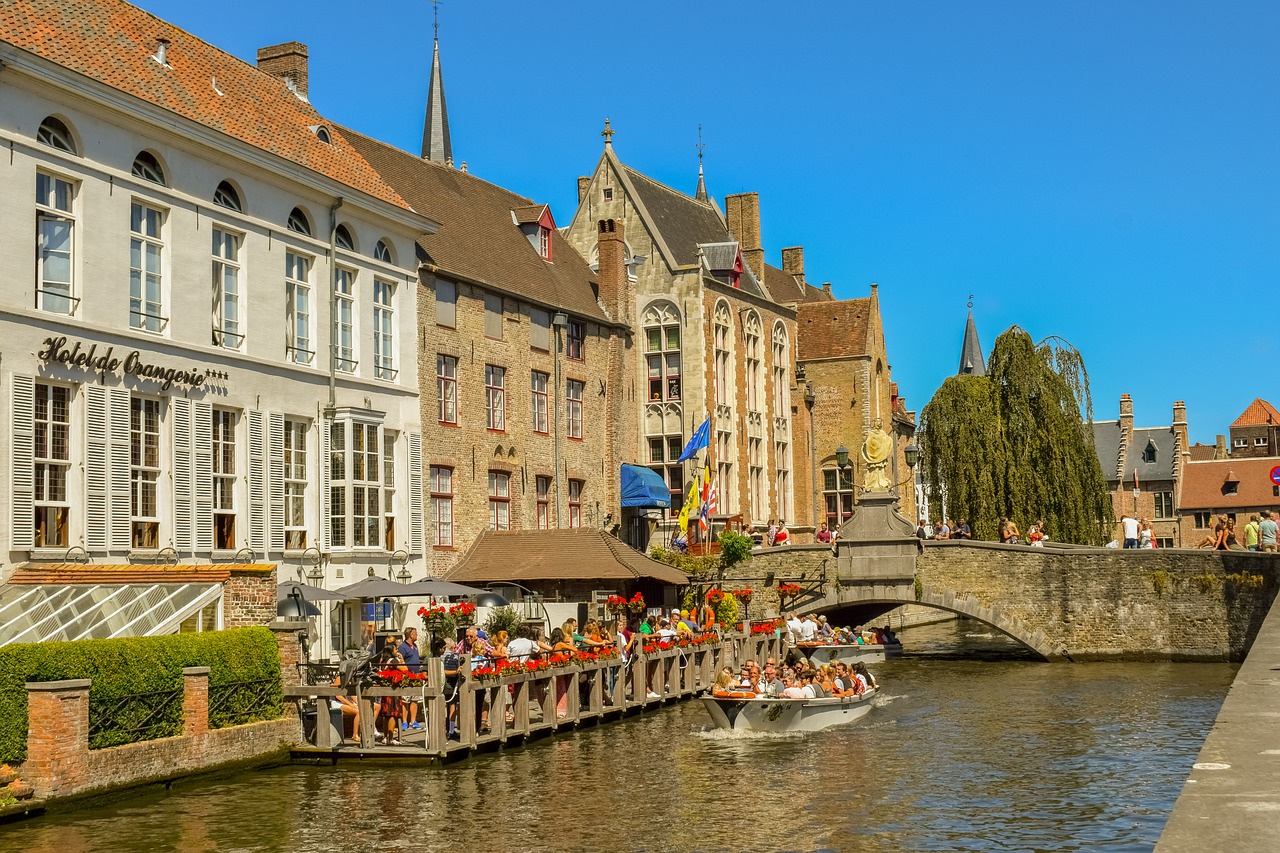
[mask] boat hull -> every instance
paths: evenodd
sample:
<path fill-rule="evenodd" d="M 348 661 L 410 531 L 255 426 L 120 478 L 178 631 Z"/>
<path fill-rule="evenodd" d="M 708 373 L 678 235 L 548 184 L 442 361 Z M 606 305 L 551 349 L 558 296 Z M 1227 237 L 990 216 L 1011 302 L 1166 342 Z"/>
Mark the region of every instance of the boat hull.
<path fill-rule="evenodd" d="M 800 644 L 795 647 L 816 664 L 833 664 L 839 662 L 850 664 L 860 662 L 870 664 L 884 661 L 885 659 L 900 658 L 902 654 L 901 644 L 885 645 L 810 645 Z"/>
<path fill-rule="evenodd" d="M 716 727 L 729 730 L 778 733 L 818 731 L 858 720 L 869 712 L 876 691 L 872 688 L 859 697 L 831 697 L 813 700 L 768 698 L 741 699 L 706 696 L 700 697 Z"/>

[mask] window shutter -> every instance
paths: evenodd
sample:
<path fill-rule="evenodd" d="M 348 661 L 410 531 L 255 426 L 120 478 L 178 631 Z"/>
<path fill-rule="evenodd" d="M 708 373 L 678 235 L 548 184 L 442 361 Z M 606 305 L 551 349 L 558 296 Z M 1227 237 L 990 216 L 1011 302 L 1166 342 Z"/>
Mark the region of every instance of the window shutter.
<path fill-rule="evenodd" d="M 175 549 L 181 553 L 191 552 L 192 547 L 192 533 L 194 486 L 193 477 L 193 447 L 191 403 L 187 398 L 176 397 L 171 400 L 173 446 L 174 530 L 173 540 Z"/>
<path fill-rule="evenodd" d="M 131 424 L 131 398 L 128 389 L 112 388 L 108 390 L 109 400 L 109 433 L 110 483 L 109 498 L 111 509 L 110 513 L 109 544 L 112 551 L 129 551 L 132 541 L 131 452 L 130 428 Z"/>
<path fill-rule="evenodd" d="M 330 455 L 331 427 L 332 421 L 328 418 L 322 418 L 320 424 L 320 455 L 319 466 L 321 475 L 320 480 L 320 494 L 316 503 L 319 509 L 319 516 L 321 543 L 322 552 L 328 553 L 332 548 L 331 526 L 330 519 Z"/>
<path fill-rule="evenodd" d="M 11 456 L 11 549 L 16 550 L 32 549 L 34 543 L 34 378 L 27 376 L 12 375 L 11 380 L 10 434 L 12 443 Z"/>
<path fill-rule="evenodd" d="M 195 482 L 195 546 L 197 553 L 212 553 L 214 542 L 213 514 L 212 405 L 204 402 L 194 402 L 192 406 L 193 414 L 193 441 L 195 464 L 194 478 Z"/>
<path fill-rule="evenodd" d="M 110 425 L 108 388 L 97 385 L 86 385 L 86 450 L 84 460 L 86 497 L 84 519 L 85 540 L 87 551 L 102 552 L 108 549 L 108 535 L 110 516 L 108 495 L 110 463 L 108 452 Z"/>
<path fill-rule="evenodd" d="M 266 479 L 265 460 L 263 456 L 265 439 L 265 426 L 263 412 L 253 410 L 248 413 L 248 478 L 249 546 L 261 555 L 266 549 Z"/>
<path fill-rule="evenodd" d="M 422 455 L 422 437 L 420 433 L 412 432 L 408 434 L 409 476 L 409 551 L 414 554 L 421 554 L 425 551 L 424 528 L 424 493 Z"/>
<path fill-rule="evenodd" d="M 269 485 L 270 507 L 270 549 L 275 552 L 282 553 L 285 547 L 284 474 L 284 419 L 281 413 L 271 413 L 269 417 L 269 466 L 270 480 Z"/>

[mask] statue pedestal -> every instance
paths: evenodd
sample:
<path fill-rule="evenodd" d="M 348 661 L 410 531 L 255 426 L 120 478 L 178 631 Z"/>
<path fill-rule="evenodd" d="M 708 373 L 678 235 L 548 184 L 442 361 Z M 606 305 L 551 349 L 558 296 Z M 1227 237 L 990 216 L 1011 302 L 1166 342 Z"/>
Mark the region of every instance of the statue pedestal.
<path fill-rule="evenodd" d="M 892 492 L 869 492 L 860 495 L 854 516 L 840 528 L 840 537 L 836 542 L 837 570 L 841 581 L 878 580 L 882 581 L 912 579 L 915 574 L 915 561 L 918 551 L 914 525 L 896 510 L 898 496 Z"/>

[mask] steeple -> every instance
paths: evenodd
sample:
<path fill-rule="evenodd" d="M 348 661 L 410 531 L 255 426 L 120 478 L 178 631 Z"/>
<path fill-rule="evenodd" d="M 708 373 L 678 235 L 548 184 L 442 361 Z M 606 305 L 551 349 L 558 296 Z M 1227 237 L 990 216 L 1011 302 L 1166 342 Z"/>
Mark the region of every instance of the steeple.
<path fill-rule="evenodd" d="M 967 304 L 969 309 L 962 346 L 958 375 L 966 375 L 985 376 L 985 363 L 977 332 L 976 325 L 972 313 L 972 293 Z"/>
<path fill-rule="evenodd" d="M 437 1 L 433 0 L 436 14 L 434 48 L 422 142 L 421 158 L 445 163 L 452 166 L 453 159 L 440 60 L 438 36 L 438 8 Z"/>
<path fill-rule="evenodd" d="M 709 201 L 705 183 L 703 168 L 703 153 L 705 146 L 702 141 L 702 128 L 699 123 L 698 130 L 698 134 L 699 140 L 696 148 L 698 152 L 698 180 L 695 194 L 695 198 L 700 201 L 705 202 Z"/>

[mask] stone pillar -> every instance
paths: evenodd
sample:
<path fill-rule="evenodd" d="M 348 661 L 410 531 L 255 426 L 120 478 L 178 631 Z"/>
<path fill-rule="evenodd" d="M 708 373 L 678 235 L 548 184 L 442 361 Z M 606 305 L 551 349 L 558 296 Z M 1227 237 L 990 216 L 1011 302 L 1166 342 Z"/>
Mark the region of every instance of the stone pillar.
<path fill-rule="evenodd" d="M 282 679 L 284 688 L 301 686 L 304 680 L 299 665 L 306 662 L 302 660 L 299 634 L 305 632 L 308 626 L 306 620 L 293 620 L 279 619 L 269 626 L 275 635 L 279 650 Z"/>
<path fill-rule="evenodd" d="M 69 796 L 87 787 L 91 781 L 88 777 L 89 739 L 89 701 L 90 679 L 79 679 L 50 682 L 28 682 L 28 757 L 23 766 L 23 778 L 35 789 L 37 797 Z"/>
<path fill-rule="evenodd" d="M 209 667 L 186 667 L 182 669 L 183 681 L 183 736 L 203 735 L 209 731 Z"/>

